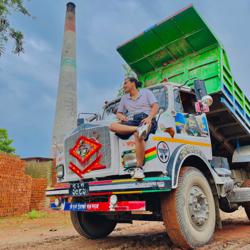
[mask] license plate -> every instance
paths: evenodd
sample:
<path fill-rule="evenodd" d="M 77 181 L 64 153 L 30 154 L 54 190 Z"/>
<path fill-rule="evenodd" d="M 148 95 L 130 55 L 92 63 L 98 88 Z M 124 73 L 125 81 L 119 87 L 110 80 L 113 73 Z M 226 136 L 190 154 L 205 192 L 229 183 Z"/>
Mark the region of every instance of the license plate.
<path fill-rule="evenodd" d="M 75 196 L 84 196 L 88 195 L 89 191 L 88 184 L 86 183 L 73 183 L 75 184 L 71 184 L 70 191 L 70 195 Z"/>

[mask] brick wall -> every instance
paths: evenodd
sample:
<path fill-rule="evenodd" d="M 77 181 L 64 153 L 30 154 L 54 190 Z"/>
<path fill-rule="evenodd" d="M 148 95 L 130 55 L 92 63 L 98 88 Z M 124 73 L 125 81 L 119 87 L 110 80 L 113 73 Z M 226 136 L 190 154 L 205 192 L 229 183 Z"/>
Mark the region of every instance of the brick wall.
<path fill-rule="evenodd" d="M 7 216 L 20 215 L 29 211 L 31 206 L 31 199 L 33 201 L 32 206 L 38 208 L 42 208 L 41 204 L 45 199 L 45 194 L 44 196 L 46 186 L 45 184 L 46 180 L 41 180 L 37 181 L 33 179 L 29 176 L 24 174 L 25 164 L 20 158 L 6 154 L 0 152 L 0 217 Z M 37 205 L 35 200 L 37 194 L 38 196 Z M 43 191 L 40 190 L 43 189 Z"/>
<path fill-rule="evenodd" d="M 31 197 L 30 202 L 30 210 L 34 209 L 39 210 L 44 210 L 45 208 L 45 190 L 47 186 L 47 179 L 41 178 L 37 179 L 32 179 Z"/>

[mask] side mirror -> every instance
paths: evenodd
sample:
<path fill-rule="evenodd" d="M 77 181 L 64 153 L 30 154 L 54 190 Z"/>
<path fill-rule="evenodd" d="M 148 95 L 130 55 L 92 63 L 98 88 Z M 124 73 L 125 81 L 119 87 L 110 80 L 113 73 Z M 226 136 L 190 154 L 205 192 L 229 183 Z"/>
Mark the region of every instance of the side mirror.
<path fill-rule="evenodd" d="M 83 124 L 84 124 L 84 118 L 78 118 L 77 121 L 77 127 Z"/>
<path fill-rule="evenodd" d="M 86 122 L 91 122 L 95 120 L 98 120 L 99 116 L 98 114 L 94 114 L 92 115 L 86 119 L 88 121 Z"/>
<path fill-rule="evenodd" d="M 197 101 L 200 100 L 202 100 L 203 97 L 207 95 L 206 87 L 205 85 L 205 81 L 201 80 L 195 80 L 194 83 L 194 88 Z"/>
<path fill-rule="evenodd" d="M 195 80 L 194 83 L 194 88 L 197 102 L 195 104 L 195 109 L 197 113 L 205 113 L 209 112 L 209 106 L 211 106 L 213 102 L 213 98 L 211 96 L 207 95 L 207 91 L 206 89 L 205 82 L 202 80 Z"/>

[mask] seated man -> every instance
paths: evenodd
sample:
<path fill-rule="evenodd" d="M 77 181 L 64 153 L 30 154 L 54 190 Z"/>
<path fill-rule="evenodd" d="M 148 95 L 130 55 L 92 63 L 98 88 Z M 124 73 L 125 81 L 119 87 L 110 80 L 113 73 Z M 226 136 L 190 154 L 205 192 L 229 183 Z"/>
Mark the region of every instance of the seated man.
<path fill-rule="evenodd" d="M 141 84 L 136 78 L 130 77 L 125 79 L 123 88 L 126 94 L 122 97 L 118 107 L 117 114 L 117 118 L 121 121 L 110 124 L 110 130 L 116 133 L 117 136 L 122 139 L 127 139 L 133 134 L 135 138 L 136 150 L 137 165 L 133 173 L 132 177 L 136 179 L 142 179 L 145 177 L 142 168 L 144 164 L 145 150 L 145 141 L 147 140 L 150 133 L 155 133 L 157 127 L 157 123 L 155 117 L 159 110 L 159 106 L 155 97 L 153 93 L 148 89 L 138 89 Z"/>

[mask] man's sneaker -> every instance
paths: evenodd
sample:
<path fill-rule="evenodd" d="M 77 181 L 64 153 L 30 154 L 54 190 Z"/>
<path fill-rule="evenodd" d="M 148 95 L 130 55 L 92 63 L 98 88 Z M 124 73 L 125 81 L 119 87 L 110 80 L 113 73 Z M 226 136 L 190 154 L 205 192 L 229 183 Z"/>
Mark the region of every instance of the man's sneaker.
<path fill-rule="evenodd" d="M 137 128 L 137 130 L 139 138 L 143 139 L 147 138 L 150 128 L 151 127 L 147 124 L 143 125 L 142 125 Z"/>
<path fill-rule="evenodd" d="M 139 180 L 141 180 L 145 178 L 145 176 L 142 168 L 140 167 L 136 167 L 133 172 L 132 177 L 133 178 Z"/>

